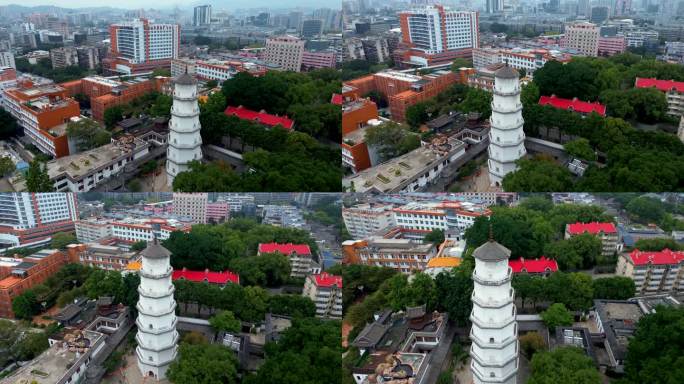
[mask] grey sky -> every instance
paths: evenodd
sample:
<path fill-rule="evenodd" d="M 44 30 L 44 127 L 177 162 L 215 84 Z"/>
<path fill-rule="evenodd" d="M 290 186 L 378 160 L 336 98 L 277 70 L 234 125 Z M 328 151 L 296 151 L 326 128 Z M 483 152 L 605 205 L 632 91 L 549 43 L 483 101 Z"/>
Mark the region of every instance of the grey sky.
<path fill-rule="evenodd" d="M 176 4 L 183 8 L 187 7 L 193 4 L 199 5 L 202 2 L 180 2 L 176 1 L 152 3 L 140 0 L 20 0 L 0 0 L 0 5 L 17 4 L 25 6 L 52 5 L 69 8 L 109 6 L 120 8 L 150 8 L 153 3 L 156 9 L 173 8 Z M 263 7 L 278 8 L 285 8 L 301 6 L 304 7 L 325 7 L 341 9 L 341 0 L 230 0 L 228 1 L 208 1 L 208 3 L 217 8 L 222 9 L 249 8 Z"/>

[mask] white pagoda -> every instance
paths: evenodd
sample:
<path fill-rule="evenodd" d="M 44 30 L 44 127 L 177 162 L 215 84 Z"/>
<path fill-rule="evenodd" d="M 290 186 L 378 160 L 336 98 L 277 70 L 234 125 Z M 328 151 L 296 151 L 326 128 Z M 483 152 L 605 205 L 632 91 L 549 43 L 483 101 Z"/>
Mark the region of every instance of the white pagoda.
<path fill-rule="evenodd" d="M 136 349 L 137 361 L 142 376 L 161 380 L 165 378 L 167 369 L 176 356 L 179 337 L 176 327 L 177 320 L 175 314 L 176 302 L 174 298 L 174 287 L 172 283 L 172 269 L 170 263 L 170 252 L 158 243 L 155 238 L 142 253 L 142 266 L 140 270 L 139 300 L 137 306 L 138 314 L 136 325 L 138 330 L 136 340 L 138 345 Z"/>
<path fill-rule="evenodd" d="M 472 325 L 470 336 L 472 343 L 470 354 L 472 358 L 471 365 L 473 380 L 474 384 L 515 384 L 518 367 L 518 353 L 519 349 L 517 334 L 516 309 L 514 302 L 514 290 L 511 286 L 512 271 L 508 264 L 511 251 L 491 239 L 476 249 L 473 255 L 475 259 L 475 269 L 473 273 L 474 287 L 472 298 L 473 308 L 470 318 Z"/>
<path fill-rule="evenodd" d="M 171 110 L 171 119 L 169 123 L 169 129 L 166 168 L 167 178 L 167 185 L 171 187 L 176 174 L 188 170 L 188 162 L 195 160 L 200 161 L 202 157 L 202 139 L 200 133 L 201 126 L 199 119 L 200 112 L 197 97 L 197 84 L 192 76 L 186 73 L 178 77 L 174 82 L 173 103 Z"/>
<path fill-rule="evenodd" d="M 495 72 L 495 83 L 493 91 L 491 123 L 490 140 L 488 151 L 488 164 L 490 184 L 499 187 L 505 175 L 516 170 L 516 161 L 525 156 L 526 150 L 524 145 L 525 137 L 523 128 L 522 105 L 520 99 L 520 85 L 518 71 L 506 65 Z"/>

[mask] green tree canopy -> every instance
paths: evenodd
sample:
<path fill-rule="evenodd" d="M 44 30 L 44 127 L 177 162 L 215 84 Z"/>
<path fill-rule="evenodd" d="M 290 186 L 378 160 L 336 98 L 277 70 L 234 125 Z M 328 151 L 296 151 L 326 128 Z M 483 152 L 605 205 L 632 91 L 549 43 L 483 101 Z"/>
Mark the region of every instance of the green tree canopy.
<path fill-rule="evenodd" d="M 517 161 L 518 166 L 517 170 L 506 175 L 503 180 L 503 189 L 507 191 L 530 192 L 540 192 L 563 191 L 573 190 L 573 182 L 572 175 L 568 169 L 558 164 L 552 159 L 540 156 L 530 159 L 521 159 Z"/>
<path fill-rule="evenodd" d="M 179 349 L 179 357 L 171 363 L 167 372 L 168 379 L 173 383 L 187 383 L 196 382 L 200 383 L 231 384 L 238 383 L 237 374 L 237 362 L 234 352 L 224 346 L 215 344 L 194 344 L 182 343 Z"/>
<path fill-rule="evenodd" d="M 365 142 L 370 146 L 377 147 L 379 155 L 383 161 L 399 156 L 419 147 L 420 145 L 420 137 L 403 126 L 393 122 L 388 122 L 367 128 L 365 134 Z"/>
<path fill-rule="evenodd" d="M 47 167 L 41 162 L 35 159 L 30 164 L 26 176 L 26 187 L 29 192 L 53 192 L 55 188 L 47 172 Z"/>
<path fill-rule="evenodd" d="M 527 384 L 546 384 L 550 383 L 559 384 L 598 384 L 602 383 L 602 379 L 591 358 L 585 355 L 581 349 L 574 347 L 559 347 L 550 352 L 541 352 L 534 355 L 531 362 L 531 374 Z"/>
<path fill-rule="evenodd" d="M 209 319 L 209 322 L 213 329 L 219 331 L 223 331 L 235 334 L 241 331 L 241 322 L 235 318 L 234 314 L 230 311 L 220 311 Z"/>
<path fill-rule="evenodd" d="M 84 151 L 99 147 L 106 144 L 110 143 L 111 139 L 111 134 L 105 130 L 94 120 L 84 118 L 74 122 L 72 121 L 67 124 L 67 133 L 68 137 L 76 141 L 77 145 L 79 151 Z"/>
<path fill-rule="evenodd" d="M 631 278 L 620 276 L 615 276 L 613 277 L 599 278 L 592 281 L 593 290 L 595 299 L 620 300 L 626 300 L 635 296 L 635 286 L 634 282 Z"/>
<path fill-rule="evenodd" d="M 669 384 L 679 382 L 684 375 L 684 308 L 666 307 L 658 307 L 655 313 L 644 316 L 639 320 L 634 337 L 630 339 L 625 367 L 624 383 L 635 384 L 640 383 Z"/>
<path fill-rule="evenodd" d="M 573 321 L 573 316 L 562 303 L 554 303 L 546 310 L 541 313 L 541 317 L 544 323 L 549 329 L 553 333 L 555 333 L 555 328 L 558 326 L 567 326 L 572 325 Z"/>
<path fill-rule="evenodd" d="M 426 234 L 423 240 L 426 243 L 431 243 L 437 246 L 442 243 L 443 243 L 445 239 L 444 232 L 440 229 L 435 229 L 430 232 L 431 233 Z"/>
<path fill-rule="evenodd" d="M 564 148 L 567 153 L 572 156 L 583 160 L 592 161 L 596 160 L 596 154 L 590 144 L 588 139 L 583 138 L 579 138 L 565 144 Z"/>
<path fill-rule="evenodd" d="M 52 236 L 51 247 L 57 249 L 66 250 L 68 244 L 74 244 L 78 242 L 74 233 L 62 232 L 58 232 Z"/>

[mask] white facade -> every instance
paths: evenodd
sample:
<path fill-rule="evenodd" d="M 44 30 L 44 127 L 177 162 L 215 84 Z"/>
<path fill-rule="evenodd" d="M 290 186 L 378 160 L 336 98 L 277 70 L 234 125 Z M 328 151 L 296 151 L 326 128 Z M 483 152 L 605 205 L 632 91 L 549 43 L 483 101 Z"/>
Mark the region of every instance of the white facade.
<path fill-rule="evenodd" d="M 145 19 L 137 19 L 130 22 L 115 24 L 110 27 L 112 34 L 111 38 L 113 43 L 112 46 L 116 48 L 118 58 L 123 59 L 133 64 L 138 64 L 145 63 L 149 61 L 174 59 L 178 57 L 179 46 L 180 42 L 180 30 L 178 25 L 174 24 L 159 24 L 151 23 Z"/>
<path fill-rule="evenodd" d="M 491 127 L 489 135 L 490 142 L 488 150 L 489 159 L 488 163 L 490 183 L 499 187 L 505 175 L 517 169 L 516 161 L 526 155 L 526 150 L 524 145 L 525 135 L 523 129 L 522 105 L 520 99 L 520 84 L 517 71 L 510 67 L 506 66 L 495 73 L 495 83 L 493 92 L 492 113 L 490 119 Z"/>
<path fill-rule="evenodd" d="M 365 204 L 342 209 L 342 214 L 346 229 L 353 239 L 363 239 L 369 237 L 378 231 L 394 224 L 394 216 L 391 210 L 392 205 L 372 206 L 369 204 Z"/>
<path fill-rule="evenodd" d="M 428 5 L 430 6 L 418 7 L 401 13 L 402 17 L 406 17 L 410 41 L 415 48 L 423 51 L 428 54 L 435 54 L 457 49 L 475 48 L 479 47 L 478 13 L 473 11 L 456 11 L 440 6 Z"/>
<path fill-rule="evenodd" d="M 27 229 L 42 225 L 59 222 L 74 221 L 78 219 L 78 212 L 76 200 L 73 194 L 69 193 L 2 193 L 0 196 L 0 224 L 6 226 L 10 226 L 15 229 Z"/>
<path fill-rule="evenodd" d="M 202 139 L 200 134 L 199 107 L 197 99 L 197 87 L 196 82 L 189 74 L 183 74 L 176 80 L 173 95 L 173 105 L 171 111 L 172 116 L 169 125 L 169 130 L 166 167 L 168 185 L 172 186 L 173 180 L 177 174 L 187 170 L 189 161 L 202 161 L 202 153 L 201 149 Z"/>
<path fill-rule="evenodd" d="M 12 52 L 7 51 L 4 51 L 0 52 L 0 67 L 10 67 L 16 69 L 15 59 L 13 54 L 12 53 Z"/>
<path fill-rule="evenodd" d="M 334 319 L 342 319 L 342 278 L 339 276 L 335 276 L 324 272 L 323 274 L 309 275 L 306 278 L 302 296 L 310 298 L 316 304 L 316 317 Z"/>
<path fill-rule="evenodd" d="M 470 336 L 472 343 L 470 353 L 472 358 L 471 369 L 474 384 L 515 384 L 518 367 L 518 347 L 515 299 L 514 290 L 511 286 L 512 271 L 508 264 L 511 251 L 491 240 L 474 251 L 475 267 L 473 274 L 474 286 L 472 297 L 473 307 L 470 318 L 472 325 Z"/>
<path fill-rule="evenodd" d="M 574 49 L 587 56 L 596 57 L 598 54 L 598 45 L 600 28 L 594 24 L 586 22 L 579 22 L 567 25 L 565 28 L 565 32 L 564 43 L 565 47 Z"/>
<path fill-rule="evenodd" d="M 296 37 L 288 35 L 266 39 L 266 50 L 264 58 L 265 62 L 273 63 L 278 65 L 285 70 L 299 72 L 301 69 L 304 51 L 305 41 Z"/>
<path fill-rule="evenodd" d="M 180 216 L 192 218 L 193 222 L 203 224 L 207 223 L 207 217 L 208 193 L 173 193 L 173 206 L 174 214 Z"/>
<path fill-rule="evenodd" d="M 206 25 L 211 23 L 212 9 L 211 5 L 204 5 L 200 6 L 196 6 L 194 9 L 193 20 L 193 26 L 199 26 Z"/>
<path fill-rule="evenodd" d="M 136 352 L 138 366 L 143 377 L 148 377 L 160 380 L 165 379 L 167 369 L 176 357 L 179 336 L 176 330 L 177 320 L 175 314 L 176 303 L 173 296 L 174 288 L 172 281 L 172 269 L 170 263 L 170 252 L 160 245 L 155 238 L 142 253 L 142 266 L 140 271 L 139 300 L 136 307 L 139 313 L 136 322 L 138 331 L 136 337 L 137 345 Z"/>

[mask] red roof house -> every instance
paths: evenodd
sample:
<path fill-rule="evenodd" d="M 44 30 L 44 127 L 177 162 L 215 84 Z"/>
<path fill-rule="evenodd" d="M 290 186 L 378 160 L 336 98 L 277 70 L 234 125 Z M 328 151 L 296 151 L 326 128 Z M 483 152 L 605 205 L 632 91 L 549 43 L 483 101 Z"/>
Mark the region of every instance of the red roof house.
<path fill-rule="evenodd" d="M 608 222 L 600 223 L 598 222 L 586 223 L 576 222 L 578 223 L 568 224 L 566 231 L 571 235 L 576 235 L 581 234 L 587 232 L 592 234 L 607 233 L 617 233 L 617 230 L 615 226 L 612 222 Z"/>
<path fill-rule="evenodd" d="M 239 106 L 238 107 L 228 106 L 224 112 L 228 116 L 235 116 L 243 120 L 249 120 L 256 123 L 270 127 L 274 127 L 279 125 L 288 130 L 293 129 L 294 121 L 284 116 L 279 116 L 266 113 L 263 110 L 258 112 Z"/>
<path fill-rule="evenodd" d="M 543 106 L 548 105 L 555 108 L 578 112 L 584 114 L 588 114 L 595 112 L 602 116 L 606 116 L 606 106 L 598 102 L 589 102 L 578 100 L 577 98 L 569 99 L 560 98 L 554 95 L 550 96 L 541 96 L 539 100 L 538 104 Z"/>
<path fill-rule="evenodd" d="M 258 247 L 258 253 L 271 253 L 278 252 L 285 255 L 297 254 L 298 255 L 311 255 L 311 251 L 308 244 L 295 244 L 289 243 L 285 244 L 273 243 L 261 243 Z"/>
<path fill-rule="evenodd" d="M 335 105 L 343 105 L 344 99 L 342 95 L 340 94 L 335 94 L 337 93 L 333 94 L 331 99 L 331 103 Z"/>
<path fill-rule="evenodd" d="M 541 258 L 535 259 L 526 259 L 522 258 L 515 260 L 509 260 L 509 265 L 514 273 L 550 273 L 558 271 L 558 265 L 556 260 L 547 258 L 543 255 Z"/>
<path fill-rule="evenodd" d="M 329 288 L 335 286 L 339 289 L 341 289 L 343 280 L 341 276 L 333 275 L 326 272 L 322 272 L 324 273 L 313 275 L 315 283 L 318 287 L 322 287 Z"/>
<path fill-rule="evenodd" d="M 184 268 L 181 270 L 174 270 L 172 276 L 172 280 L 176 280 L 183 279 L 195 282 L 207 282 L 213 284 L 224 285 L 230 282 L 235 284 L 239 284 L 239 275 L 228 270 L 221 272 L 210 271 L 207 269 L 203 271 L 194 271 Z"/>
<path fill-rule="evenodd" d="M 658 252 L 646 252 L 636 249 L 630 253 L 630 258 L 635 266 L 651 264 L 652 265 L 658 265 L 677 264 L 684 261 L 684 251 L 673 251 L 669 249 L 664 249 Z"/>
<path fill-rule="evenodd" d="M 663 92 L 667 92 L 674 91 L 680 93 L 684 93 L 684 82 L 679 82 L 672 80 L 660 80 L 653 78 L 638 78 L 637 76 L 635 83 L 635 88 L 647 88 L 654 87 Z"/>

